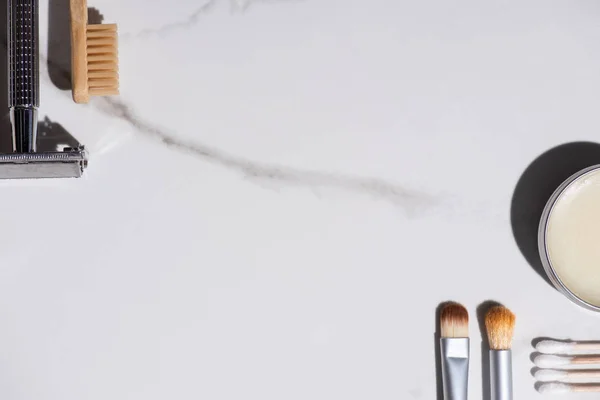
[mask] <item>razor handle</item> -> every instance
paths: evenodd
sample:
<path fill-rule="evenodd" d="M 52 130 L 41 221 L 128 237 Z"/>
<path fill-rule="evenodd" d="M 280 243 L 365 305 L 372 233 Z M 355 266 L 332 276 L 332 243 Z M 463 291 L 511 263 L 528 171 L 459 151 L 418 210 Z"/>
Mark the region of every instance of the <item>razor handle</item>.
<path fill-rule="evenodd" d="M 8 102 L 10 110 L 13 138 L 13 150 L 17 152 L 35 152 L 37 135 L 37 109 L 39 105 L 39 31 L 38 0 L 8 0 L 8 43 L 7 47 L 8 55 L 8 77 L 9 81 Z"/>

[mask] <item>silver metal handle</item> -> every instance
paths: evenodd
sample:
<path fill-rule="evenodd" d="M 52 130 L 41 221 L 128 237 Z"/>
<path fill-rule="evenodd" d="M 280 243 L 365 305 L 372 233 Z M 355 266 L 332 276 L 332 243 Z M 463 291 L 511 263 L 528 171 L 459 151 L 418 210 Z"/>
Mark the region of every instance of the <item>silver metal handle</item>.
<path fill-rule="evenodd" d="M 513 400 L 512 372 L 512 359 L 511 350 L 490 350 L 490 376 L 491 396 L 491 400 Z"/>
<path fill-rule="evenodd" d="M 443 390 L 444 396 L 444 400 L 467 400 L 468 392 L 468 383 L 469 361 L 470 352 L 469 347 L 469 338 L 442 338 L 440 342 Z"/>

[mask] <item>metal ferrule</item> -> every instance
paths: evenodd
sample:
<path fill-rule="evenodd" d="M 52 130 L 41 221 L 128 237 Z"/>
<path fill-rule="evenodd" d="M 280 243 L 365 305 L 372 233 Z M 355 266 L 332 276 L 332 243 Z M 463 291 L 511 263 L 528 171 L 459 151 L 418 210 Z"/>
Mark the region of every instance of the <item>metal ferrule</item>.
<path fill-rule="evenodd" d="M 443 385 L 444 400 L 466 400 L 468 392 L 469 351 L 469 338 L 442 338 L 440 342 L 441 354 L 442 379 Z"/>
<path fill-rule="evenodd" d="M 490 350 L 490 376 L 491 396 L 491 400 L 513 400 L 512 374 L 512 361 L 511 350 Z"/>

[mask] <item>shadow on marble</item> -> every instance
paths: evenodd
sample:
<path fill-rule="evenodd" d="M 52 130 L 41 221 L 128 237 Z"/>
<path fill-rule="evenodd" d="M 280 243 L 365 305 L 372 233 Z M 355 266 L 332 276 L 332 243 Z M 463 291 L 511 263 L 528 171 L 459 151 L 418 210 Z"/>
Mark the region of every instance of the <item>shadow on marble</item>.
<path fill-rule="evenodd" d="M 543 384 L 544 386 L 544 382 L 535 382 L 534 385 L 534 390 L 535 388 L 536 392 L 539 392 L 540 389 Z"/>
<path fill-rule="evenodd" d="M 555 341 L 557 340 L 556 338 L 544 337 L 535 337 L 531 342 L 532 347 L 535 349 L 538 343 L 545 340 L 551 340 Z"/>
<path fill-rule="evenodd" d="M 61 151 L 66 147 L 77 148 L 80 144 L 61 124 L 52 121 L 47 117 L 38 123 L 38 128 L 37 151 L 42 152 Z"/>
<path fill-rule="evenodd" d="M 525 170 L 519 179 L 513 194 L 510 212 L 512 229 L 515 240 L 522 254 L 535 272 L 551 285 L 550 281 L 545 272 L 538 251 L 538 244 L 537 240 L 538 226 L 543 210 L 550 196 L 563 181 L 576 172 L 580 170 L 595 164 L 600 164 L 600 144 L 591 142 L 571 142 L 553 148 L 547 151 L 534 160 Z"/>
<path fill-rule="evenodd" d="M 71 55 L 70 32 L 70 11 L 69 0 L 50 0 L 48 14 L 48 33 L 47 64 L 49 76 L 51 81 L 58 89 L 65 90 L 70 90 L 71 86 Z"/>
<path fill-rule="evenodd" d="M 93 7 L 88 7 L 88 23 L 91 24 L 102 24 L 104 20 L 104 16 L 97 8 Z"/>
<path fill-rule="evenodd" d="M 491 400 L 491 384 L 490 380 L 489 345 L 487 331 L 485 325 L 485 316 L 490 308 L 491 308 L 502 304 L 492 300 L 487 300 L 478 306 L 476 310 L 477 320 L 482 340 L 480 345 L 481 359 L 482 400 Z"/>
<path fill-rule="evenodd" d="M 538 351 L 536 351 L 534 350 L 530 355 L 530 361 L 533 363 L 535 363 L 535 359 L 540 355 L 542 355 L 543 354 Z M 535 368 L 535 366 L 532 370 L 533 373 Z"/>
<path fill-rule="evenodd" d="M 532 367 L 530 371 L 531 375 L 535 377 L 535 373 L 543 368 L 541 368 L 537 366 L 535 366 L 535 360 L 537 356 L 545 354 L 537 350 L 537 344 L 542 341 L 549 340 L 556 341 L 560 341 L 560 339 L 553 338 L 549 337 L 536 337 L 531 341 L 532 351 L 529 358 L 532 363 L 534 363 L 534 367 Z"/>
<path fill-rule="evenodd" d="M 70 31 L 70 0 L 49 0 L 49 8 L 47 62 L 48 71 L 51 82 L 60 90 L 71 90 L 71 54 Z M 95 8 L 88 8 L 88 24 L 98 24 L 103 22 L 103 15 Z"/>

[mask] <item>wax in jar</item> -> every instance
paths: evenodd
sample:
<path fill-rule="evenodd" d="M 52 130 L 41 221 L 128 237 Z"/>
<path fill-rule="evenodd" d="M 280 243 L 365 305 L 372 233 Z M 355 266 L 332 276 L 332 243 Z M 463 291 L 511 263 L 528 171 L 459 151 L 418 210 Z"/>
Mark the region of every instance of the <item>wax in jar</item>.
<path fill-rule="evenodd" d="M 570 291 L 582 300 L 595 306 L 600 306 L 600 168 L 585 174 L 575 180 L 563 191 L 556 201 L 549 215 L 546 231 L 546 244 L 550 262 L 557 276 Z"/>

